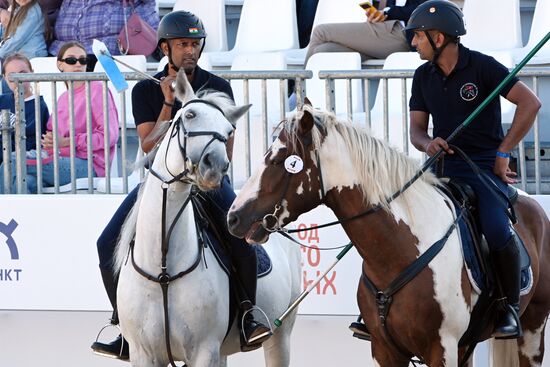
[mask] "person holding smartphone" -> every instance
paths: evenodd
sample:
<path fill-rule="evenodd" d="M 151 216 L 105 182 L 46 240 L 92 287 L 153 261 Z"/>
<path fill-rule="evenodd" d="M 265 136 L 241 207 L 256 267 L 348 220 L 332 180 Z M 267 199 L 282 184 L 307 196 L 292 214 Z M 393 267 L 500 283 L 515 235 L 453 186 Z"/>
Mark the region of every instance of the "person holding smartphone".
<path fill-rule="evenodd" d="M 306 57 L 305 64 L 313 54 L 321 52 L 359 52 L 363 61 L 370 59 L 383 59 L 394 52 L 407 51 L 411 50 L 410 37 L 405 38 L 404 27 L 415 8 L 427 0 L 381 0 L 378 6 L 379 10 L 373 11 L 373 6 L 359 5 L 365 9 L 366 21 L 358 23 L 337 23 L 321 24 L 315 27 L 312 33 Z"/>

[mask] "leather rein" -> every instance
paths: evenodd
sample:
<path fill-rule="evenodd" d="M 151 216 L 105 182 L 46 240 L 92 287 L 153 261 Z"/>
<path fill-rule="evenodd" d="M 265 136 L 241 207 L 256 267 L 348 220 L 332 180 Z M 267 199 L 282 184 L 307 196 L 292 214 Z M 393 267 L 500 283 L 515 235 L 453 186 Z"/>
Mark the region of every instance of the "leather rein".
<path fill-rule="evenodd" d="M 193 173 L 196 168 L 187 155 L 187 141 L 188 137 L 205 136 L 212 136 L 211 140 L 204 147 L 199 158 L 199 162 L 210 144 L 217 140 L 227 144 L 228 139 L 215 131 L 188 131 L 181 120 L 181 115 L 184 108 L 193 103 L 201 103 L 206 104 L 218 110 L 225 117 L 223 110 L 218 106 L 210 101 L 199 99 L 192 99 L 185 103 L 172 120 L 170 134 L 171 138 L 177 137 L 179 149 L 184 160 L 186 168 L 181 172 L 175 175 L 170 172 L 171 178 L 165 179 L 150 166 L 149 170 L 162 184 L 161 242 L 161 272 L 156 276 L 149 274 L 135 262 L 134 253 L 134 240 L 130 245 L 130 257 L 133 268 L 143 277 L 160 285 L 162 291 L 165 340 L 167 354 L 171 366 L 176 367 L 171 349 L 170 336 L 170 327 L 168 309 L 168 288 L 170 283 L 190 273 L 197 268 L 204 254 L 205 243 L 202 237 L 199 223 L 195 220 L 198 250 L 195 260 L 188 268 L 174 275 L 170 275 L 167 270 L 167 257 L 171 235 L 176 224 L 187 206 L 191 202 L 194 208 L 196 205 L 195 201 L 198 193 L 193 185 L 190 193 L 175 216 L 167 231 L 166 214 L 168 188 L 172 183 L 179 182 L 192 184 L 192 180 L 188 177 L 189 173 Z M 183 144 L 182 146 L 179 134 L 183 134 Z"/>
<path fill-rule="evenodd" d="M 379 316 L 386 338 L 401 355 L 406 356 L 410 355 L 405 349 L 397 343 L 390 333 L 388 327 L 387 319 L 389 311 L 394 295 L 420 273 L 443 248 L 449 237 L 456 228 L 466 209 L 463 205 L 460 212 L 451 224 L 443 237 L 432 245 L 419 257 L 399 274 L 390 284 L 385 290 L 379 290 L 369 278 L 363 269 L 361 277 L 361 281 L 373 295 L 376 301 Z M 265 215 L 262 219 L 261 223 L 265 230 L 272 233 L 277 232 L 294 242 L 302 245 L 288 234 L 327 227 L 365 217 L 376 212 L 382 208 L 381 204 L 374 206 L 365 211 L 355 215 L 327 223 L 308 228 L 296 229 L 287 229 L 281 226 L 277 213 L 282 207 L 282 203 L 290 185 L 292 174 L 288 170 L 285 174 L 284 189 L 277 204 L 274 207 L 273 213 Z M 404 192 L 431 166 L 429 165 L 422 168 L 396 192 L 387 199 L 387 203 L 392 202 Z M 321 164 L 318 149 L 315 153 L 321 192 L 321 202 L 324 203 L 326 196 L 323 181 Z M 460 149 L 454 147 L 462 156 L 468 158 Z M 422 360 L 418 361 L 410 360 L 414 363 L 417 362 L 424 363 Z"/>

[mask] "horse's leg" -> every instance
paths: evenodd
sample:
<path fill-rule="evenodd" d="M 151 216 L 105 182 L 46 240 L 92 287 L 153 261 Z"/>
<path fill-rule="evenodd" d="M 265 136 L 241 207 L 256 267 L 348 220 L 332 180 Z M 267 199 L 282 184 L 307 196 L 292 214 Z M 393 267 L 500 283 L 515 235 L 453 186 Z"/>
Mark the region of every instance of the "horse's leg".
<path fill-rule="evenodd" d="M 289 317 L 289 319 L 285 320 L 285 324 L 279 329 L 277 329 L 273 336 L 265 342 L 263 344 L 265 363 L 266 367 L 288 367 L 290 364 L 290 336 L 295 317 Z"/>
<path fill-rule="evenodd" d="M 371 343 L 372 355 L 374 362 L 375 367 L 407 367 L 409 364 L 409 360 L 393 350 L 386 347 L 385 344 L 378 344 L 375 340 Z"/>
<path fill-rule="evenodd" d="M 203 345 L 199 348 L 197 348 L 196 352 L 191 355 L 189 361 L 188 366 L 193 367 L 220 367 L 226 358 L 221 356 L 220 351 L 220 347 L 219 343 L 209 343 L 205 340 Z"/>
<path fill-rule="evenodd" d="M 133 343 L 130 343 L 130 351 L 131 367 L 164 367 L 168 364 L 168 360 L 159 360 L 147 353 L 144 349 L 139 346 L 133 347 Z"/>
<path fill-rule="evenodd" d="M 519 349 L 518 354 L 521 367 L 530 367 L 541 366 L 544 354 L 545 340 L 545 329 L 547 322 L 547 312 L 543 309 L 537 308 L 534 304 L 530 304 L 525 311 L 521 318 L 522 325 L 524 333 L 523 337 L 519 339 Z"/>
<path fill-rule="evenodd" d="M 220 367 L 227 367 L 227 356 L 221 356 L 220 359 Z"/>

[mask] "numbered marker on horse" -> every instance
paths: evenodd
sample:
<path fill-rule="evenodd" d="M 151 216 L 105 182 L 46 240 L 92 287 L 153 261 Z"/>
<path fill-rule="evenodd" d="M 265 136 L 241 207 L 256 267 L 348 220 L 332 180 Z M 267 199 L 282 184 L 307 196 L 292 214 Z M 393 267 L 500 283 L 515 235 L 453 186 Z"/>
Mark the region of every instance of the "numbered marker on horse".
<path fill-rule="evenodd" d="M 287 172 L 294 174 L 299 173 L 303 168 L 303 162 L 301 158 L 299 156 L 295 155 L 291 155 L 285 159 L 285 168 Z"/>

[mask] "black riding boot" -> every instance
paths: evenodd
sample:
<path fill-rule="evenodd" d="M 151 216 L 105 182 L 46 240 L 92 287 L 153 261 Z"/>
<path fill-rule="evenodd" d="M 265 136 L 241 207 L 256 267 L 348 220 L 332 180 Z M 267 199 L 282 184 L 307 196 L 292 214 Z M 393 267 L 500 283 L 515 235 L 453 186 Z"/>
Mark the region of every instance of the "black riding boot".
<path fill-rule="evenodd" d="M 366 325 L 366 323 L 362 322 L 362 317 L 360 314 L 357 319 L 357 321 L 353 322 L 349 325 L 349 329 L 353 332 L 353 337 L 355 337 L 362 340 L 371 341 L 371 335 Z"/>
<path fill-rule="evenodd" d="M 241 288 L 239 298 L 239 327 L 241 330 L 241 351 L 247 351 L 252 350 L 260 347 L 262 343 L 272 335 L 271 329 L 263 324 L 255 320 L 252 310 L 256 302 L 257 268 L 257 258 L 254 250 L 254 254 L 244 258 L 234 259 L 234 263 L 237 271 L 237 281 L 243 287 L 238 286 L 236 287 Z"/>
<path fill-rule="evenodd" d="M 102 343 L 97 341 L 92 344 L 91 347 L 94 353 L 100 355 L 123 360 L 129 360 L 129 346 L 127 341 L 120 334 L 115 340 L 109 343 Z M 113 313 L 110 322 L 114 325 L 118 325 L 119 321 L 118 319 L 116 297 L 118 278 L 116 278 L 111 270 L 105 270 L 101 269 L 101 274 L 106 291 L 110 302 L 113 308 Z"/>
<path fill-rule="evenodd" d="M 522 336 L 522 331 L 519 316 L 520 270 L 520 262 L 518 245 L 513 235 L 504 248 L 491 252 L 496 274 L 499 279 L 503 295 L 502 306 L 497 315 L 493 337 L 501 339 L 507 339 L 518 338 Z"/>

